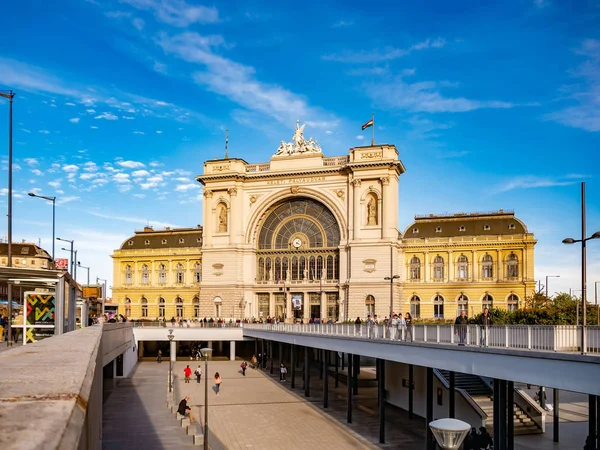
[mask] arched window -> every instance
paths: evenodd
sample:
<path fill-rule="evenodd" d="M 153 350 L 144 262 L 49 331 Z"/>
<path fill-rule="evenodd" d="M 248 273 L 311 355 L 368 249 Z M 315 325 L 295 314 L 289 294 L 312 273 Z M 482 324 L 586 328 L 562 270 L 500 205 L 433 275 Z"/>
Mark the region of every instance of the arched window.
<path fill-rule="evenodd" d="M 125 303 L 125 317 L 130 317 L 131 315 L 131 301 L 130 299 L 126 297 L 124 301 Z"/>
<path fill-rule="evenodd" d="M 318 256 L 316 259 L 316 279 L 320 279 L 322 278 L 323 264 L 323 258 L 322 256 Z"/>
<path fill-rule="evenodd" d="M 176 314 L 178 318 L 182 318 L 183 316 L 183 300 L 179 297 L 177 297 L 176 300 Z"/>
<path fill-rule="evenodd" d="M 314 280 L 316 277 L 316 260 L 314 256 L 311 256 L 309 262 L 309 278 L 310 280 Z"/>
<path fill-rule="evenodd" d="M 184 268 L 183 264 L 179 263 L 178 263 L 176 267 L 176 282 L 179 284 L 183 284 L 184 282 Z"/>
<path fill-rule="evenodd" d="M 365 302 L 366 310 L 366 314 L 369 315 L 373 316 L 375 313 L 375 297 L 372 295 L 367 295 Z"/>
<path fill-rule="evenodd" d="M 202 274 L 202 265 L 199 263 L 195 263 L 194 268 L 194 282 L 197 283 L 201 282 Z"/>
<path fill-rule="evenodd" d="M 281 268 L 281 260 L 280 256 L 275 258 L 274 271 L 275 271 L 274 278 L 275 282 L 278 283 L 282 279 Z"/>
<path fill-rule="evenodd" d="M 146 298 L 142 297 L 141 300 L 141 313 L 142 317 L 148 317 L 148 302 Z"/>
<path fill-rule="evenodd" d="M 267 257 L 265 263 L 265 272 L 266 280 L 272 280 L 272 271 L 271 273 L 272 267 L 272 261 L 270 257 Z"/>
<path fill-rule="evenodd" d="M 489 294 L 485 294 L 482 300 L 482 310 L 487 308 L 488 309 L 492 309 L 493 305 L 493 297 Z"/>
<path fill-rule="evenodd" d="M 485 254 L 482 259 L 481 266 L 481 275 L 483 279 L 491 279 L 493 276 L 493 260 L 491 255 L 487 254 Z"/>
<path fill-rule="evenodd" d="M 433 279 L 437 281 L 443 280 L 444 278 L 444 259 L 439 255 L 437 255 L 434 260 L 433 263 Z"/>
<path fill-rule="evenodd" d="M 126 265 L 125 270 L 125 284 L 130 285 L 133 283 L 133 273 L 131 265 Z"/>
<path fill-rule="evenodd" d="M 258 259 L 257 277 L 257 281 L 263 281 L 265 280 L 265 276 L 264 257 L 263 259 L 262 257 Z"/>
<path fill-rule="evenodd" d="M 510 294 L 508 298 L 507 299 L 507 307 L 509 311 L 514 311 L 518 309 L 519 298 L 518 296 L 514 294 Z"/>
<path fill-rule="evenodd" d="M 194 317 L 196 318 L 200 317 L 200 308 L 199 299 L 196 295 L 192 300 L 193 307 L 194 313 Z"/>
<path fill-rule="evenodd" d="M 303 255 L 299 260 L 299 267 L 300 279 L 304 280 L 306 277 L 305 278 L 306 266 L 306 259 Z"/>
<path fill-rule="evenodd" d="M 438 294 L 434 298 L 433 302 L 434 310 L 434 317 L 437 318 L 444 318 L 444 297 Z"/>
<path fill-rule="evenodd" d="M 158 283 L 161 284 L 166 284 L 167 275 L 166 272 L 166 267 L 164 264 L 160 264 L 159 266 Z"/>
<path fill-rule="evenodd" d="M 142 265 L 141 281 L 143 285 L 145 285 L 149 284 L 150 279 L 149 268 L 147 264 Z"/>
<path fill-rule="evenodd" d="M 461 311 L 466 311 L 468 315 L 468 300 L 469 300 L 467 296 L 463 294 L 462 294 L 458 297 L 457 302 L 457 306 L 459 315 Z"/>
<path fill-rule="evenodd" d="M 420 299 L 421 298 L 414 294 L 411 298 L 410 303 L 410 311 L 411 317 L 415 319 L 420 318 Z"/>
<path fill-rule="evenodd" d="M 282 260 L 281 270 L 282 272 L 282 280 L 289 280 L 288 272 L 289 268 L 289 261 L 288 257 L 283 257 Z"/>
<path fill-rule="evenodd" d="M 510 278 L 518 278 L 519 276 L 519 267 L 518 256 L 514 253 L 512 253 L 508 256 L 507 261 L 507 277 Z"/>
<path fill-rule="evenodd" d="M 326 280 L 330 280 L 334 279 L 334 260 L 333 256 L 329 255 L 331 256 L 327 256 L 326 265 L 327 263 L 326 270 Z"/>
<path fill-rule="evenodd" d="M 292 280 L 297 280 L 301 279 L 301 276 L 299 276 L 299 270 L 298 257 L 294 256 L 293 258 L 292 256 L 291 271 L 291 276 Z"/>
<path fill-rule="evenodd" d="M 159 317 L 165 317 L 165 301 L 163 297 L 159 298 Z"/>
<path fill-rule="evenodd" d="M 464 280 L 468 279 L 469 275 L 468 274 L 468 258 L 464 255 L 462 255 L 458 258 L 457 263 L 457 278 L 463 280 Z"/>
<path fill-rule="evenodd" d="M 416 256 L 413 256 L 410 261 L 410 262 L 409 266 L 410 270 L 409 278 L 412 280 L 418 280 L 421 278 L 420 273 L 421 267 L 421 263 L 420 259 Z"/>

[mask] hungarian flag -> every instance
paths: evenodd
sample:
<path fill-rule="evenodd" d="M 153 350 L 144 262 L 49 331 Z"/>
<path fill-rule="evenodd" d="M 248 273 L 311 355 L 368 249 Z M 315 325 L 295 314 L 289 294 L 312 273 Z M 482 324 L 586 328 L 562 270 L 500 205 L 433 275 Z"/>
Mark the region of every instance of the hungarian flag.
<path fill-rule="evenodd" d="M 370 120 L 366 123 L 362 125 L 362 130 L 364 130 L 369 127 L 372 127 L 374 123 L 374 120 L 372 119 Z"/>

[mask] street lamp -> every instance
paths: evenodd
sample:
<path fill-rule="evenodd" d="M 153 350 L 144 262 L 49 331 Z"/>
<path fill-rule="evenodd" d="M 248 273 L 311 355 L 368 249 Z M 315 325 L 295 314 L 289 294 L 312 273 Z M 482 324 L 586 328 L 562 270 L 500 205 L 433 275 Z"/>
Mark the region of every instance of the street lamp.
<path fill-rule="evenodd" d="M 446 418 L 433 421 L 428 424 L 439 446 L 443 449 L 458 449 L 469 432 L 471 427 L 470 424 L 457 419 L 447 418 Z"/>
<path fill-rule="evenodd" d="M 55 255 L 55 211 L 56 197 L 50 197 L 46 196 L 38 195 L 32 192 L 27 193 L 31 197 L 38 198 L 50 201 L 52 201 L 53 210 L 52 223 L 52 258 L 54 261 Z"/>
<path fill-rule="evenodd" d="M 596 281 L 594 286 L 595 290 L 595 303 L 597 311 L 597 325 L 599 325 L 600 327 L 600 308 L 598 305 L 598 285 L 600 282 L 600 281 Z"/>
<path fill-rule="evenodd" d="M 12 203 L 13 191 L 12 187 L 13 163 L 12 165 L 13 149 L 12 145 L 13 139 L 13 100 L 15 95 L 14 91 L 10 90 L 8 91 L 0 91 L 0 96 L 9 100 L 9 141 L 8 164 L 8 208 L 7 217 L 8 223 L 7 230 L 8 234 L 7 261 L 7 267 L 12 267 Z M 12 339 L 11 323 L 12 317 L 12 283 L 8 282 L 7 287 L 7 299 L 8 315 L 7 334 L 8 332 L 7 346 L 11 345 Z"/>
<path fill-rule="evenodd" d="M 595 232 L 592 236 L 586 238 L 586 220 L 585 197 L 585 182 L 581 182 L 581 196 L 582 202 L 581 206 L 582 222 L 581 224 L 582 228 L 581 239 L 565 238 L 562 242 L 565 244 L 572 244 L 581 242 L 582 254 L 581 253 L 582 263 L 581 275 L 582 279 L 582 319 L 581 342 L 582 348 L 581 353 L 586 354 L 586 331 L 585 333 L 587 311 L 586 292 L 586 241 L 594 239 L 600 239 L 600 231 Z"/>
<path fill-rule="evenodd" d="M 398 275 L 394 275 L 389 277 L 385 277 L 384 280 L 389 281 L 390 281 L 390 311 L 389 320 L 393 319 L 392 318 L 393 310 L 393 284 L 394 280 L 398 279 L 401 277 Z"/>
<path fill-rule="evenodd" d="M 172 356 L 169 351 L 169 363 L 170 361 L 169 368 L 169 392 L 173 392 L 172 379 Z M 175 336 L 173 334 L 174 329 L 169 329 L 169 333 L 167 336 L 169 340 L 170 344 L 170 349 L 171 347 L 171 343 L 173 340 Z"/>
<path fill-rule="evenodd" d="M 77 259 L 77 250 L 70 250 L 66 248 L 61 248 L 61 250 L 65 251 L 72 252 L 71 257 L 72 258 L 74 263 Z M 71 274 L 74 280 L 76 281 L 76 277 L 77 265 L 73 265 L 72 263 L 72 267 L 74 271 Z"/>
<path fill-rule="evenodd" d="M 205 417 L 204 426 L 204 450 L 208 450 L 208 438 L 209 434 L 208 425 L 208 415 L 209 409 L 208 411 L 209 406 L 208 401 L 208 360 L 212 354 L 213 349 L 206 347 L 208 348 L 202 348 L 201 351 L 202 355 L 205 359 L 205 410 L 204 419 Z"/>
<path fill-rule="evenodd" d="M 65 242 L 70 243 L 70 250 L 66 250 L 71 252 L 70 259 L 70 270 L 71 276 L 73 273 L 73 266 L 74 262 L 73 257 L 73 250 L 74 240 L 63 239 L 58 237 L 55 239 L 61 241 Z"/>
<path fill-rule="evenodd" d="M 77 263 L 78 268 L 79 267 L 85 269 L 87 269 L 87 284 L 89 287 L 90 281 L 90 267 L 83 266 L 79 260 Z"/>
<path fill-rule="evenodd" d="M 554 277 L 559 278 L 560 276 L 561 275 L 558 275 L 554 276 L 546 276 L 545 293 L 546 298 L 548 298 L 548 279 Z"/>
<path fill-rule="evenodd" d="M 106 314 L 105 313 L 105 304 L 107 292 L 106 291 L 106 286 L 107 280 L 105 279 L 101 279 L 97 277 L 96 280 L 96 284 L 99 284 L 99 281 L 103 281 L 103 289 L 102 308 L 102 315 Z"/>

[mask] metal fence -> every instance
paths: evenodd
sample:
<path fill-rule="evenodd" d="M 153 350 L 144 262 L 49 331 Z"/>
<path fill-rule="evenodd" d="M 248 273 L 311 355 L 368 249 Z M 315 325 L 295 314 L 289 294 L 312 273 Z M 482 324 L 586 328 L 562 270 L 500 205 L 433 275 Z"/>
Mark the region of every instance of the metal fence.
<path fill-rule="evenodd" d="M 280 324 L 244 324 L 244 328 L 250 330 L 254 329 L 259 330 L 342 337 L 352 337 L 385 341 L 419 342 L 452 345 L 479 346 L 483 347 L 558 352 L 581 352 L 581 326 L 561 325 L 554 326 L 548 325 L 498 325 L 486 327 L 478 325 L 417 325 L 401 328 L 386 327 L 382 325 L 370 326 L 363 324 Z M 586 330 L 586 353 L 600 355 L 600 326 L 588 326 Z"/>
<path fill-rule="evenodd" d="M 189 326 L 187 322 L 181 322 L 172 324 L 170 321 L 162 322 L 164 321 L 135 321 L 131 322 L 135 328 L 157 328 L 157 327 L 174 329 L 187 328 L 230 328 L 241 327 L 246 324 L 238 323 L 230 322 L 232 323 L 226 322 L 221 323 L 213 322 L 189 322 Z"/>

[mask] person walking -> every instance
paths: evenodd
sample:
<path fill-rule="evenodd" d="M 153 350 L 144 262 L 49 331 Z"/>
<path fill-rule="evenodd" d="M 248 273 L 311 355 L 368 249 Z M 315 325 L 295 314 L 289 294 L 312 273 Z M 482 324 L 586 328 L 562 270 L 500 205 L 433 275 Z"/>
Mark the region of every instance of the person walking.
<path fill-rule="evenodd" d="M 466 311 L 462 310 L 460 315 L 456 318 L 455 323 L 455 334 L 459 336 L 459 346 L 464 346 L 466 345 L 465 341 L 466 339 L 468 319 L 466 315 Z"/>
<path fill-rule="evenodd" d="M 360 317 L 357 317 L 357 318 L 354 323 L 355 323 L 355 335 L 361 334 L 361 325 L 362 321 L 361 321 Z"/>
<path fill-rule="evenodd" d="M 191 377 L 192 371 L 188 364 L 184 370 L 185 383 L 189 383 Z"/>
<path fill-rule="evenodd" d="M 160 363 L 162 362 L 162 350 L 159 349 L 158 352 L 157 358 L 157 362 Z"/>
<path fill-rule="evenodd" d="M 413 328 L 412 317 L 409 311 L 405 313 L 406 333 L 406 338 L 405 340 L 412 342 L 413 340 L 413 336 L 412 332 Z M 410 340 L 409 338 L 410 335 Z"/>
<path fill-rule="evenodd" d="M 216 395 L 219 395 L 221 383 L 222 383 L 222 380 L 219 373 L 217 371 L 214 376 L 215 389 Z"/>
<path fill-rule="evenodd" d="M 198 366 L 194 373 L 196 377 L 196 378 L 198 385 L 201 381 L 202 372 L 201 365 L 198 365 Z"/>
<path fill-rule="evenodd" d="M 483 313 L 479 320 L 481 328 L 481 335 L 480 346 L 483 347 L 487 346 L 488 338 L 489 327 L 494 324 L 489 312 L 488 308 L 484 308 Z"/>
<path fill-rule="evenodd" d="M 287 369 L 285 365 L 282 363 L 281 362 L 280 369 L 280 382 L 285 382 L 286 380 Z"/>
<path fill-rule="evenodd" d="M 243 361 L 240 366 L 240 367 L 242 371 L 242 375 L 245 376 L 246 372 L 246 371 L 248 364 L 246 361 Z"/>

